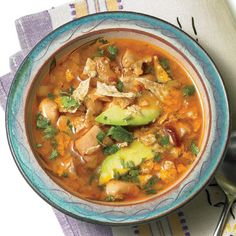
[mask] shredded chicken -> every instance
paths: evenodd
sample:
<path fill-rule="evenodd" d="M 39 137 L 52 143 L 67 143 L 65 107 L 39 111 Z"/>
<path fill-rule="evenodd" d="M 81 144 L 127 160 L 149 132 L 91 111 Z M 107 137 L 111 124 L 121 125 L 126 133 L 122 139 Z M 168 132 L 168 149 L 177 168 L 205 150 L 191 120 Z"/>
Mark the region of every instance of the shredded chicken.
<path fill-rule="evenodd" d="M 140 82 L 144 85 L 145 89 L 147 89 L 151 91 L 156 97 L 162 101 L 163 101 L 168 94 L 168 90 L 165 86 L 149 80 L 145 78 L 139 77 L 135 79 Z"/>
<path fill-rule="evenodd" d="M 159 178 L 163 181 L 167 183 L 171 182 L 175 180 L 177 176 L 177 172 L 174 162 L 167 160 L 162 163 L 162 165 L 161 169 L 159 173 Z"/>
<path fill-rule="evenodd" d="M 58 110 L 58 106 L 57 103 L 56 103 L 48 98 L 44 98 L 41 102 L 39 106 L 39 110 L 42 114 L 42 115 L 48 119 L 54 124 L 55 124 L 59 116 Z"/>
<path fill-rule="evenodd" d="M 85 98 L 88 93 L 89 89 L 90 82 L 90 78 L 88 79 L 87 79 L 83 81 L 81 81 L 79 85 L 74 91 L 72 95 L 72 97 L 74 97 L 79 103 L 80 104 Z"/>
<path fill-rule="evenodd" d="M 96 66 L 96 62 L 94 61 L 90 58 L 88 58 L 85 65 L 83 72 L 83 74 L 89 76 L 87 77 L 92 78 L 96 77 L 97 73 Z"/>
<path fill-rule="evenodd" d="M 97 57 L 94 59 L 96 63 L 96 67 L 98 74 L 99 80 L 103 82 L 109 83 L 114 82 L 116 81 L 117 75 L 111 68 L 110 63 L 110 59 L 106 57 Z"/>
<path fill-rule="evenodd" d="M 113 180 L 106 185 L 106 191 L 107 195 L 111 195 L 112 196 L 116 198 L 114 199 L 123 199 L 125 195 L 126 196 L 128 195 L 133 196 L 137 195 L 140 190 L 139 189 L 135 184 L 121 181 Z"/>
<path fill-rule="evenodd" d="M 122 66 L 126 68 L 128 68 L 138 60 L 137 55 L 129 49 L 126 49 L 126 50 L 122 58 Z"/>
<path fill-rule="evenodd" d="M 75 146 L 79 153 L 83 155 L 88 154 L 92 149 L 93 153 L 98 147 L 97 147 L 98 145 L 96 137 L 99 132 L 100 132 L 100 128 L 98 126 L 94 125 L 85 135 L 75 141 Z M 95 146 L 95 150 L 94 149 Z"/>
<path fill-rule="evenodd" d="M 153 134 L 150 134 L 142 136 L 139 138 L 141 142 L 147 146 L 149 146 L 153 144 L 157 141 L 155 135 Z"/>

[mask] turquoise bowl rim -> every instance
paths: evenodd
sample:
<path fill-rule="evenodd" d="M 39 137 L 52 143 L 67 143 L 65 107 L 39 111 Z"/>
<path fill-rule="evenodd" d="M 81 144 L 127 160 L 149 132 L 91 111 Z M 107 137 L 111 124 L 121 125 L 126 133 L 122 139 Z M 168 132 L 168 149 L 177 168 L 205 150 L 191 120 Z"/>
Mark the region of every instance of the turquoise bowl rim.
<path fill-rule="evenodd" d="M 93 223 L 97 223 L 109 225 L 122 225 L 143 223 L 166 215 L 185 204 L 195 196 L 209 181 L 222 160 L 225 152 L 229 137 L 230 125 L 230 110 L 227 95 L 222 78 L 216 66 L 213 61 L 204 49 L 190 36 L 175 26 L 161 19 L 151 16 L 139 13 L 121 11 L 123 12 L 106 12 L 98 13 L 82 17 L 67 23 L 61 26 L 44 37 L 29 53 L 22 63 L 16 73 L 10 88 L 9 95 L 7 100 L 5 122 L 8 142 L 15 162 L 21 173 L 31 187 L 47 202 L 55 208 L 66 214 L 78 219 L 88 221 Z M 223 115 L 220 114 L 217 121 L 222 135 L 218 136 L 217 144 L 215 144 L 215 150 L 212 150 L 212 154 L 215 158 L 210 168 L 208 165 L 209 172 L 205 171 L 204 175 L 199 176 L 199 180 L 188 193 L 178 198 L 173 204 L 169 204 L 168 206 L 170 210 L 165 210 L 163 214 L 158 213 L 155 209 L 151 212 L 147 212 L 140 215 L 134 215 L 127 219 L 119 221 L 119 217 L 117 215 L 117 219 L 108 219 L 104 216 L 89 213 L 87 217 L 85 216 L 75 214 L 67 210 L 62 206 L 57 204 L 53 201 L 44 193 L 40 191 L 26 174 L 17 154 L 16 149 L 17 144 L 14 140 L 14 130 L 13 123 L 15 118 L 11 111 L 11 107 L 15 105 L 13 99 L 15 90 L 21 73 L 27 66 L 29 59 L 34 57 L 39 54 L 42 49 L 54 39 L 65 32 L 77 26 L 91 21 L 109 19 L 121 19 L 125 17 L 131 20 L 139 20 L 153 26 L 160 24 L 167 30 L 173 31 L 183 45 L 187 45 L 202 61 L 206 66 L 207 64 L 206 73 L 211 77 L 211 86 L 213 86 L 218 97 L 216 99 L 217 107 L 217 111 L 226 111 Z"/>

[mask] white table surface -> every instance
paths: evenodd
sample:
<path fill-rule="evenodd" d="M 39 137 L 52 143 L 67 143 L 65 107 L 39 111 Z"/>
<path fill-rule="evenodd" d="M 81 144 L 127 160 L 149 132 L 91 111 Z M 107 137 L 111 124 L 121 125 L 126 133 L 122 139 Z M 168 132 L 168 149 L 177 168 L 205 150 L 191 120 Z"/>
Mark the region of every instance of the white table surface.
<path fill-rule="evenodd" d="M 17 235 L 32 236 L 62 236 L 63 233 L 59 224 L 50 206 L 35 193 L 29 186 L 21 175 L 16 166 L 11 155 L 6 138 L 5 125 L 5 116 L 1 107 L 0 110 L 0 165 L 0 192 L 0 236 L 13 236 Z M 0 44 L 0 76 L 1 76 L 9 72 L 8 57 L 20 50 L 20 49 L 14 23 L 14 20 L 24 15 L 34 13 L 55 6 L 65 3 L 65 0 L 52 0 L 54 1 L 41 0 L 36 2 L 31 0 L 21 0 L 19 1 L 1 1 L 0 20 L 1 35 Z"/>

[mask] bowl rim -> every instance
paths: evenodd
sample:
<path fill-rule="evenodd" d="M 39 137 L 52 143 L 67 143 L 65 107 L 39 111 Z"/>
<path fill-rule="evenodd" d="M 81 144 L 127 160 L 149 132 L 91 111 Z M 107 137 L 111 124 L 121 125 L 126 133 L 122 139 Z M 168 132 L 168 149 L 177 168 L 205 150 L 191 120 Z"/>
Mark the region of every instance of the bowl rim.
<path fill-rule="evenodd" d="M 229 140 L 231 127 L 231 108 L 229 102 L 229 96 L 225 86 L 225 83 L 221 74 L 213 59 L 207 52 L 194 38 L 184 31 L 173 24 L 167 21 L 154 16 L 137 12 L 129 11 L 108 11 L 104 12 L 95 13 L 91 14 L 74 19 L 62 25 L 55 29 L 50 32 L 39 41 L 28 53 L 18 68 L 11 83 L 11 84 L 7 98 L 5 116 L 5 122 L 7 138 L 8 143 L 12 156 L 17 167 L 23 177 L 32 189 L 43 199 L 50 205 L 61 212 L 76 219 L 92 223 L 101 224 L 99 225 L 122 226 L 136 224 L 141 224 L 165 217 L 190 202 L 194 198 L 195 198 L 202 189 L 205 188 L 214 175 L 216 170 L 222 162 L 224 157 Z M 17 80 L 18 75 L 21 71 L 23 66 L 33 51 L 45 40 L 52 35 L 57 31 L 75 22 L 79 21 L 99 15 L 106 15 L 121 14 L 123 13 L 130 15 L 137 15 L 141 16 L 162 22 L 174 28 L 184 34 L 185 36 L 199 47 L 199 49 L 203 51 L 213 65 L 219 77 L 226 100 L 227 114 L 228 119 L 226 120 L 227 128 L 227 135 L 223 149 L 222 155 L 215 167 L 212 171 L 212 173 L 201 187 L 195 191 L 184 201 L 171 209 L 162 214 L 145 219 L 136 220 L 132 222 L 119 222 L 115 221 L 111 222 L 104 222 L 75 214 L 66 210 L 62 207 L 55 203 L 37 189 L 34 185 L 26 175 L 22 169 L 14 150 L 13 144 L 11 142 L 10 134 L 9 129 L 8 116 L 10 105 L 10 97 L 9 95 L 13 89 L 15 81 Z"/>

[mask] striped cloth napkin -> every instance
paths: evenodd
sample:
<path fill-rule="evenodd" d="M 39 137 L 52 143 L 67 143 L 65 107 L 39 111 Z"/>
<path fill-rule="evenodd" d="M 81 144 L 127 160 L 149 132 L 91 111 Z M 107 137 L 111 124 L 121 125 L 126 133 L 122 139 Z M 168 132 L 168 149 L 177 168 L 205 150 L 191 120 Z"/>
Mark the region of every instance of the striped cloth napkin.
<path fill-rule="evenodd" d="M 222 74 L 231 99 L 231 103 L 236 100 L 236 79 L 234 78 L 236 74 L 235 58 L 236 52 L 236 26 L 232 16 L 224 0 L 210 1 L 212 0 L 202 0 L 194 1 L 184 0 L 180 1 L 176 0 L 141 0 L 137 1 L 125 0 L 82 0 L 57 7 L 35 14 L 22 17 L 16 21 L 16 28 L 22 50 L 14 55 L 10 59 L 10 64 L 11 72 L 0 78 L 0 103 L 5 109 L 6 99 L 10 84 L 19 65 L 30 50 L 40 39 L 59 26 L 67 22 L 82 16 L 93 13 L 103 11 L 125 10 L 142 12 L 148 14 L 164 19 L 184 30 L 203 46 L 214 59 Z M 157 236 L 169 235 L 180 236 L 185 235 L 200 236 L 198 235 L 208 236 L 212 235 L 217 222 L 224 205 L 224 195 L 216 184 L 212 182 L 193 200 L 186 206 L 165 218 L 150 223 L 137 226 L 114 227 L 97 225 L 76 220 L 68 216 L 61 213 L 54 209 L 56 215 L 66 236 L 87 236 L 91 235 L 100 236 L 122 236 L 126 235 Z M 225 229 L 224 236 L 236 235 L 236 220 L 232 210 Z M 233 118 L 235 121 L 236 115 L 236 110 L 232 105 L 233 111 Z"/>

